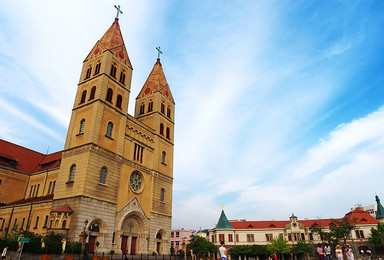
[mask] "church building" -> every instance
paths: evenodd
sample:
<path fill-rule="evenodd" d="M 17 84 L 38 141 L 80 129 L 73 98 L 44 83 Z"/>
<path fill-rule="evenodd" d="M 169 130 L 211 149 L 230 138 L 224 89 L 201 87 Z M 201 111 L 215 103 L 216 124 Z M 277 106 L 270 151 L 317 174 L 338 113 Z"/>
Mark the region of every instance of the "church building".
<path fill-rule="evenodd" d="M 131 254 L 149 253 L 170 254 L 171 230 L 174 138 L 175 103 L 165 76 L 159 56 L 136 99 L 134 116 L 127 114 L 131 89 L 131 80 L 133 68 L 121 34 L 118 17 L 92 48 L 83 63 L 64 147 L 62 151 L 49 154 L 43 154 L 0 139 L 0 238 L 4 237 L 13 229 L 27 230 L 43 235 L 52 231 L 63 234 L 69 242 L 78 242 L 80 232 L 87 232 L 87 245 L 90 252 L 127 251 Z"/>

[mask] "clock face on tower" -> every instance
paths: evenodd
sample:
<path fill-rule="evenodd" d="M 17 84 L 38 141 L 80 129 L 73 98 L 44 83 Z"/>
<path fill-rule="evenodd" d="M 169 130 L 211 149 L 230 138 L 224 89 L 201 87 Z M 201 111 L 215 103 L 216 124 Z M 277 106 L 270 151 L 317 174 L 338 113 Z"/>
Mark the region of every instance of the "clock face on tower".
<path fill-rule="evenodd" d="M 135 171 L 131 173 L 130 178 L 130 187 L 132 190 L 133 191 L 137 193 L 141 192 L 143 188 L 143 178 L 142 174 L 138 171 Z"/>

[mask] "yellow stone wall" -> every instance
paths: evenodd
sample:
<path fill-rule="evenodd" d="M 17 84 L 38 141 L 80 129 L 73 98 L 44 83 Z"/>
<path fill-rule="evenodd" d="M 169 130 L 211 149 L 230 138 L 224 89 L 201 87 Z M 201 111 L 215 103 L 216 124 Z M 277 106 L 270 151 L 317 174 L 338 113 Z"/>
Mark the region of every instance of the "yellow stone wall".
<path fill-rule="evenodd" d="M 15 171 L 2 167 L 0 167 L 0 180 L 2 180 L 2 182 L 0 188 L 0 201 L 8 203 L 14 201 L 22 199 L 28 182 L 29 176 L 26 174 Z"/>

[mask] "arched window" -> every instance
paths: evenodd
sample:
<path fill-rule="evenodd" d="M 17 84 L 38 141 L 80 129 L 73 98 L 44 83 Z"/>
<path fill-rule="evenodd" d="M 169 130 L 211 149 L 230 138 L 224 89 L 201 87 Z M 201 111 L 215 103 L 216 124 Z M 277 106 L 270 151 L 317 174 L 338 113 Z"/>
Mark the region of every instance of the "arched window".
<path fill-rule="evenodd" d="M 148 104 L 148 111 L 146 112 L 150 112 L 153 111 L 153 102 L 151 99 Z"/>
<path fill-rule="evenodd" d="M 79 134 L 83 134 L 84 133 L 85 123 L 85 119 L 82 119 L 80 122 Z"/>
<path fill-rule="evenodd" d="M 95 98 L 96 86 L 93 86 L 91 90 L 90 96 L 89 100 L 93 100 Z"/>
<path fill-rule="evenodd" d="M 62 225 L 62 229 L 65 229 L 66 227 L 66 220 L 63 220 Z"/>
<path fill-rule="evenodd" d="M 166 154 L 166 153 L 164 150 L 162 153 L 162 164 L 165 164 Z"/>
<path fill-rule="evenodd" d="M 170 139 L 170 129 L 171 128 L 167 127 L 166 132 L 166 138 Z"/>
<path fill-rule="evenodd" d="M 51 189 L 52 185 L 52 180 L 49 184 L 49 186 L 48 190 L 47 195 L 50 194 Z"/>
<path fill-rule="evenodd" d="M 35 197 L 36 187 L 36 185 L 34 185 L 33 188 L 32 197 Z"/>
<path fill-rule="evenodd" d="M 121 109 L 122 100 L 122 96 L 120 94 L 117 96 L 116 107 L 117 107 Z"/>
<path fill-rule="evenodd" d="M 112 122 L 108 122 L 107 127 L 106 136 L 111 138 L 112 136 L 113 124 Z"/>
<path fill-rule="evenodd" d="M 92 68 L 90 65 L 87 70 L 85 79 L 86 79 L 90 78 L 91 74 Z"/>
<path fill-rule="evenodd" d="M 11 229 L 15 230 L 17 227 L 17 218 L 15 218 L 13 228 Z"/>
<path fill-rule="evenodd" d="M 0 181 L 0 187 L 1 189 L 2 182 L 1 178 Z"/>
<path fill-rule="evenodd" d="M 52 227 L 53 221 L 54 220 L 50 220 L 50 226 L 48 227 L 52 228 L 53 226 Z"/>
<path fill-rule="evenodd" d="M 106 167 L 102 167 L 100 172 L 100 176 L 99 183 L 105 184 L 106 183 L 106 179 L 107 169 Z"/>
<path fill-rule="evenodd" d="M 161 105 L 161 113 L 165 114 L 163 113 L 165 113 L 165 105 L 163 102 Z"/>
<path fill-rule="evenodd" d="M 106 100 L 112 103 L 113 91 L 110 87 L 109 89 L 108 87 Z"/>
<path fill-rule="evenodd" d="M 164 126 L 161 122 L 160 127 L 160 134 L 163 135 L 164 135 Z"/>
<path fill-rule="evenodd" d="M 53 181 L 53 184 L 51 193 L 54 194 L 55 187 L 56 181 Z"/>
<path fill-rule="evenodd" d="M 114 62 L 111 66 L 111 68 L 110 75 L 115 78 L 116 78 L 116 74 L 117 66 Z"/>
<path fill-rule="evenodd" d="M 81 104 L 85 102 L 86 98 L 87 91 L 85 89 L 82 93 L 82 95 L 80 103 Z"/>
<path fill-rule="evenodd" d="M 126 71 L 122 70 L 120 76 L 120 80 L 118 81 L 124 85 L 125 83 L 125 72 Z"/>
<path fill-rule="evenodd" d="M 167 107 L 167 117 L 170 118 L 171 118 L 171 111 L 170 107 Z"/>
<path fill-rule="evenodd" d="M 36 219 L 36 221 L 34 229 L 37 229 L 38 228 L 39 216 L 37 216 Z"/>
<path fill-rule="evenodd" d="M 22 223 L 20 229 L 21 230 L 25 229 L 24 228 L 25 218 L 22 219 Z"/>
<path fill-rule="evenodd" d="M 161 190 L 160 197 L 160 201 L 163 202 L 164 202 L 164 196 L 165 190 L 163 187 Z"/>
<path fill-rule="evenodd" d="M 56 220 L 55 223 L 55 228 L 58 228 L 59 226 L 59 220 Z"/>
<path fill-rule="evenodd" d="M 140 115 L 144 114 L 145 110 L 145 104 L 143 103 L 141 103 L 140 107 L 140 111 L 139 115 Z"/>
<path fill-rule="evenodd" d="M 32 196 L 33 186 L 34 185 L 31 185 L 30 190 L 29 197 L 31 197 Z"/>
<path fill-rule="evenodd" d="M 95 74 L 93 75 L 95 75 L 99 74 L 101 65 L 101 63 L 99 60 L 98 63 L 96 65 L 95 70 Z"/>
<path fill-rule="evenodd" d="M 70 167 L 70 171 L 69 182 L 73 182 L 74 180 L 76 169 L 76 165 L 74 164 Z"/>
<path fill-rule="evenodd" d="M 37 187 L 36 195 L 35 196 L 37 197 L 39 192 L 40 184 L 38 184 Z"/>
<path fill-rule="evenodd" d="M 43 228 L 47 228 L 48 220 L 48 215 L 46 215 Z"/>

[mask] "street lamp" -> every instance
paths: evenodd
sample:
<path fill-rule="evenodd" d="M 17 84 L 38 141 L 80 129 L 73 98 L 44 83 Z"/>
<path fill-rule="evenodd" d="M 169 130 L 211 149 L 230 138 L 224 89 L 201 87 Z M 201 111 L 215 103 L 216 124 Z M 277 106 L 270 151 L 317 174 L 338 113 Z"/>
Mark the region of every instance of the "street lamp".
<path fill-rule="evenodd" d="M 84 222 L 85 225 L 84 226 L 83 230 L 80 234 L 79 237 L 79 241 L 81 244 L 81 259 L 83 258 L 85 249 L 86 241 L 87 236 L 88 236 L 85 230 L 86 230 L 87 224 L 88 226 L 89 221 L 86 219 Z"/>

